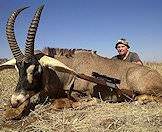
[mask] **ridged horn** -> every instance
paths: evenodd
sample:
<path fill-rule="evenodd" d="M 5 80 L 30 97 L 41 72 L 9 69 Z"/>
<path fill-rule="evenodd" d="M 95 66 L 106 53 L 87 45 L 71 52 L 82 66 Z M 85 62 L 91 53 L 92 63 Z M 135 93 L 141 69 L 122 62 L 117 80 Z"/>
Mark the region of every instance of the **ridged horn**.
<path fill-rule="evenodd" d="M 40 6 L 37 10 L 31 23 L 29 28 L 26 41 L 25 46 L 25 60 L 26 60 L 34 55 L 34 44 L 36 33 L 38 26 L 41 14 L 44 7 L 44 5 Z"/>
<path fill-rule="evenodd" d="M 19 14 L 20 12 L 29 7 L 23 7 L 25 8 L 21 8 L 13 12 L 9 18 L 7 22 L 6 29 L 6 34 L 9 45 L 13 55 L 17 62 L 21 61 L 23 59 L 23 55 L 17 43 L 15 36 L 14 29 L 14 25 L 16 18 Z"/>

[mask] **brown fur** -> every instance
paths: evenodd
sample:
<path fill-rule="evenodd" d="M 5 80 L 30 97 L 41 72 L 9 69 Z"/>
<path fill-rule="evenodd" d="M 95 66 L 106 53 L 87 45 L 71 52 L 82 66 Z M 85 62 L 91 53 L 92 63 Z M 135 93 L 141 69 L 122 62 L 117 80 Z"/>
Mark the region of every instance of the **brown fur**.
<path fill-rule="evenodd" d="M 52 57 L 54 57 L 62 62 L 79 73 L 83 73 L 91 76 L 92 72 L 96 72 L 100 74 L 107 75 L 107 76 L 116 78 L 121 80 L 121 84 L 119 85 L 119 89 L 125 94 L 132 98 L 133 100 L 134 96 L 139 96 L 144 94 L 150 96 L 158 98 L 161 98 L 162 94 L 162 78 L 160 74 L 156 71 L 151 69 L 151 68 L 145 66 L 141 66 L 136 64 L 122 61 L 111 60 L 107 58 L 99 56 L 94 52 L 87 50 L 73 50 L 71 57 L 67 57 L 65 53 L 60 55 L 56 54 Z M 80 79 L 76 78 L 74 82 L 74 86 L 73 90 L 72 95 L 76 100 L 81 97 L 80 93 L 83 93 L 89 96 L 95 95 L 94 94 L 94 88 L 96 84 Z M 61 76 L 59 77 L 64 83 L 64 85 L 63 89 L 68 91 L 70 87 L 67 87 L 67 84 L 70 82 L 72 76 L 66 75 L 69 77 L 64 77 L 64 81 L 61 74 L 65 74 L 66 73 L 60 73 L 56 72 L 56 73 Z M 107 98 L 108 94 L 106 95 L 102 94 L 106 97 L 102 97 L 103 100 Z M 67 53 L 72 53 L 67 50 L 61 50 L 63 51 L 67 51 Z M 52 56 L 49 52 L 45 54 Z M 74 92 L 77 91 L 79 92 Z M 98 94 L 100 93 L 95 93 Z"/>
<path fill-rule="evenodd" d="M 95 55 L 97 52 L 98 51 L 94 51 L 85 49 L 74 49 L 60 48 L 51 48 L 47 47 L 43 49 L 43 53 L 44 53 L 49 56 L 52 57 L 66 56 L 67 58 L 72 57 L 74 57 L 72 56 L 76 53 L 74 52 L 82 51 L 80 52 L 84 51 L 93 52 Z"/>
<path fill-rule="evenodd" d="M 84 100 L 86 99 L 82 99 L 78 101 L 73 101 L 67 98 L 62 98 L 54 100 L 54 102 L 52 104 L 52 109 L 57 110 L 59 110 L 63 108 L 81 108 L 89 106 L 96 105 L 97 104 L 97 100 L 94 98 L 87 100 L 89 99 Z"/>

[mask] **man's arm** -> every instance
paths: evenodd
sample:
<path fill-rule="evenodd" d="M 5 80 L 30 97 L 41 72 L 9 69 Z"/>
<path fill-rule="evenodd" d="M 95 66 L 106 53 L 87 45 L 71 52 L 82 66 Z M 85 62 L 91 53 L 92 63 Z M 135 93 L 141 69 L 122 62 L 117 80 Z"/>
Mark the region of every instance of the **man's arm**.
<path fill-rule="evenodd" d="M 140 64 L 138 65 L 142 65 L 144 64 L 140 61 L 135 61 L 132 63 Z"/>
<path fill-rule="evenodd" d="M 132 58 L 132 62 L 140 65 L 144 65 L 143 64 L 139 57 L 137 53 L 133 53 Z"/>

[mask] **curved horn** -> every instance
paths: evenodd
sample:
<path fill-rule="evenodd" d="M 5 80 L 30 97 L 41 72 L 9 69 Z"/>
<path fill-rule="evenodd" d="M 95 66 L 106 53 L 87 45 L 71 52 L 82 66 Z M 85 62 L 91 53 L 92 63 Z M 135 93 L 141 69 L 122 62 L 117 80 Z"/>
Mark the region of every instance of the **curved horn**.
<path fill-rule="evenodd" d="M 67 66 L 61 62 L 53 58 L 46 56 L 42 56 L 44 57 L 40 58 L 39 62 L 42 66 L 46 66 L 54 70 L 61 72 L 69 73 L 75 75 L 77 75 L 77 73 L 72 69 Z"/>
<path fill-rule="evenodd" d="M 37 10 L 31 23 L 28 31 L 26 42 L 25 45 L 26 43 L 25 50 L 25 60 L 34 55 L 34 45 L 35 37 L 39 22 L 42 10 L 43 10 L 44 6 L 43 4 L 42 6 L 40 6 Z"/>
<path fill-rule="evenodd" d="M 51 69 L 54 70 L 61 72 L 68 73 L 73 75 L 81 79 L 82 79 L 92 82 L 103 85 L 107 85 L 105 83 L 105 81 L 96 79 L 96 78 L 89 76 L 84 74 L 78 73 L 61 62 L 53 58 L 46 56 L 42 56 L 44 57 L 40 58 L 39 62 L 42 66 L 46 67 L 46 66 Z"/>
<path fill-rule="evenodd" d="M 14 29 L 14 25 L 16 18 L 20 12 L 29 7 L 23 7 L 25 8 L 21 8 L 13 12 L 9 18 L 7 22 L 6 29 L 6 34 L 9 45 L 13 55 L 16 60 L 17 62 L 18 60 L 18 62 L 22 60 L 23 56 L 23 55 L 17 43 L 15 36 Z"/>

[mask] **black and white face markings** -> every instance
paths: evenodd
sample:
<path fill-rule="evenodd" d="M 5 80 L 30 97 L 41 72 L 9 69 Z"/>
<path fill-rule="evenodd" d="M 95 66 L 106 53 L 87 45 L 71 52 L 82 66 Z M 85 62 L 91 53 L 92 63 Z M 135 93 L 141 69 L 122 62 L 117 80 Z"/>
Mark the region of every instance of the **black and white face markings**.
<path fill-rule="evenodd" d="M 38 62 L 34 63 L 28 63 L 22 62 L 18 64 L 17 65 L 17 66 L 19 74 L 19 78 L 18 83 L 16 87 L 15 93 L 12 95 L 11 99 L 11 103 L 13 107 L 18 107 L 16 106 L 22 103 L 33 95 L 37 93 L 42 90 L 42 77 L 43 71 L 41 66 Z"/>
<path fill-rule="evenodd" d="M 38 62 L 34 63 L 28 63 L 22 62 L 24 63 L 20 63 L 22 64 L 18 66 L 19 72 L 19 82 L 18 89 L 29 91 L 35 91 L 39 90 L 38 85 L 40 88 L 40 84 L 42 81 L 41 82 L 42 77 L 42 73 L 43 71 L 41 66 Z"/>
<path fill-rule="evenodd" d="M 38 66 L 34 65 L 30 65 L 26 70 L 28 83 L 31 84 L 32 84 L 36 81 L 38 81 L 36 80 L 40 78 L 39 77 L 42 71 L 42 68 L 39 64 Z"/>

